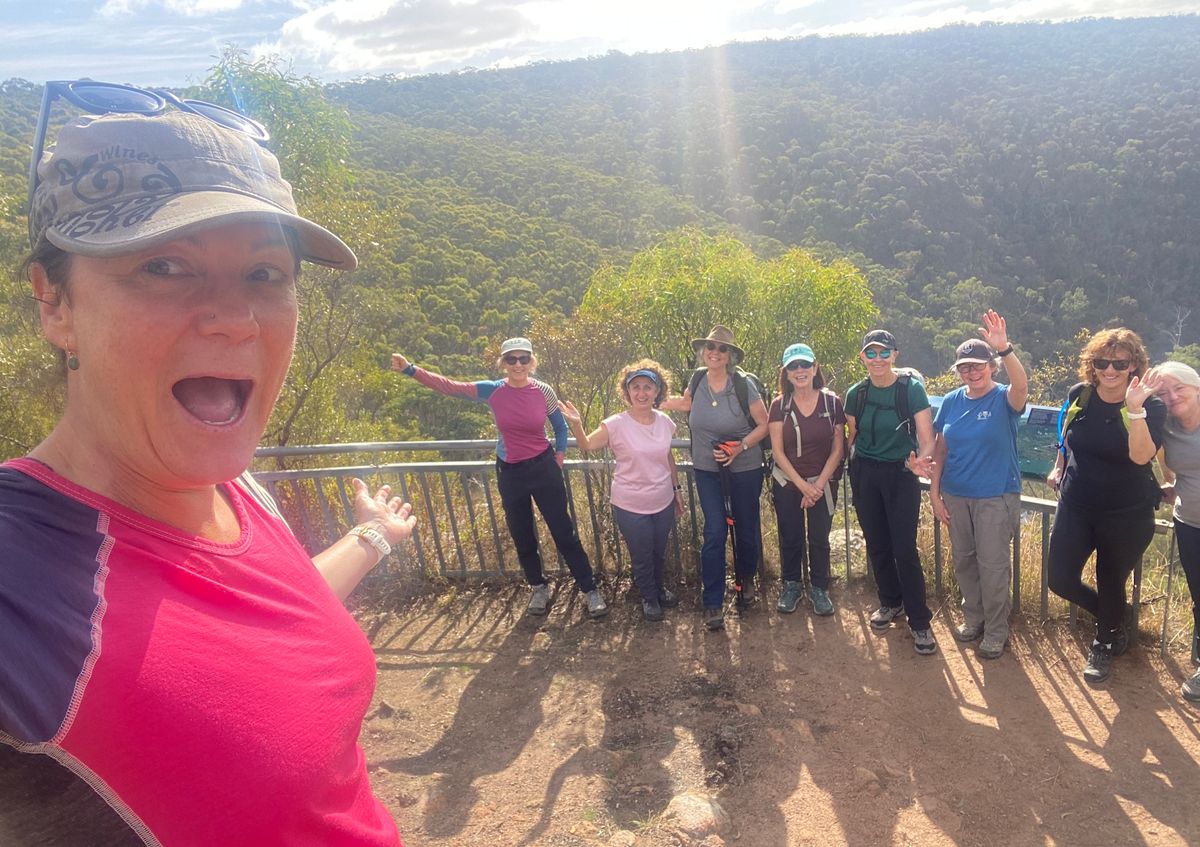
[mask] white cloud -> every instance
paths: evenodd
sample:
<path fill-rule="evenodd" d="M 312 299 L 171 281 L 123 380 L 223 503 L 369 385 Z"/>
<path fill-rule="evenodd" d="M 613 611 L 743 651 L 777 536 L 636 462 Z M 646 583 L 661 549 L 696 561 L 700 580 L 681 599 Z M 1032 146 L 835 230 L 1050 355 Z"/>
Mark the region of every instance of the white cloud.
<path fill-rule="evenodd" d="M 124 16 L 156 6 L 166 12 L 191 17 L 234 11 L 242 6 L 244 0 L 106 0 L 97 12 L 102 16 L 109 17 Z"/>

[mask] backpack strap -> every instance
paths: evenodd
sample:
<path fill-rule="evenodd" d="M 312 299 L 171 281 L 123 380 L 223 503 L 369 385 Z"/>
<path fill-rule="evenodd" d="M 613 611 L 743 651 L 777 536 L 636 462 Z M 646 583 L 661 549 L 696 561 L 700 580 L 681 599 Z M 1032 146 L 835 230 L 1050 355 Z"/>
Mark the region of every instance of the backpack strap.
<path fill-rule="evenodd" d="M 700 381 L 707 374 L 707 368 L 703 367 L 694 370 L 689 382 L 688 389 L 690 396 L 694 402 L 696 395 L 696 391 L 699 385 Z"/>
<path fill-rule="evenodd" d="M 910 375 L 906 373 L 897 374 L 896 412 L 900 422 L 897 428 L 904 427 L 910 436 L 913 436 L 913 421 L 910 408 L 909 389 L 912 379 Z"/>
<path fill-rule="evenodd" d="M 857 422 L 861 422 L 862 415 L 865 410 L 867 399 L 868 379 L 864 378 L 854 385 L 847 393 L 855 392 L 855 401 L 853 410 L 847 410 L 847 414 L 849 414 L 855 418 Z"/>
<path fill-rule="evenodd" d="M 1060 409 L 1058 420 L 1058 449 L 1065 457 L 1066 453 L 1065 440 L 1068 429 L 1079 413 L 1085 409 L 1090 401 L 1093 391 L 1092 384 L 1080 383 L 1070 389 L 1067 398 Z"/>
<path fill-rule="evenodd" d="M 733 380 L 734 390 L 740 406 L 745 416 L 751 421 L 752 427 L 758 425 L 754 423 L 750 413 L 750 409 L 748 385 L 748 377 L 740 368 L 736 368 L 730 373 Z"/>

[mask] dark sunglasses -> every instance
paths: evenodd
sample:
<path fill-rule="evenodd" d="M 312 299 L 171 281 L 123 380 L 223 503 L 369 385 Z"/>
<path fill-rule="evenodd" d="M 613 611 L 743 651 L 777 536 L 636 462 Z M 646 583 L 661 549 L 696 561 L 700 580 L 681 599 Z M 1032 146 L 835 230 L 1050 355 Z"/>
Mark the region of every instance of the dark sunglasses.
<path fill-rule="evenodd" d="M 524 365 L 531 363 L 531 356 L 526 354 L 527 355 L 507 355 L 503 358 L 505 363 L 511 365 L 515 365 L 519 364 Z"/>
<path fill-rule="evenodd" d="M 167 91 L 159 89 L 144 89 L 129 85 L 83 80 L 73 81 L 51 81 L 46 83 L 36 127 L 29 173 L 28 209 L 32 210 L 32 202 L 38 183 L 38 166 L 43 156 L 51 107 L 55 99 L 62 98 L 91 114 L 127 113 L 148 116 L 158 115 L 166 110 L 169 105 L 186 112 L 202 116 L 222 126 L 242 133 L 261 143 L 269 142 L 269 133 L 262 124 L 226 107 L 204 101 L 180 98 Z"/>
<path fill-rule="evenodd" d="M 1110 365 L 1118 372 L 1123 372 L 1128 370 L 1132 363 L 1130 359 L 1112 359 L 1096 358 L 1092 360 L 1094 368 L 1099 371 L 1108 369 Z"/>
<path fill-rule="evenodd" d="M 886 360 L 891 358 L 893 351 L 889 348 L 876 348 L 872 347 L 863 352 L 867 359 L 881 358 Z"/>
<path fill-rule="evenodd" d="M 964 363 L 956 366 L 957 372 L 961 374 L 977 372 L 981 371 L 988 367 L 987 363 L 982 363 L 977 362 L 973 363 Z"/>
<path fill-rule="evenodd" d="M 788 372 L 800 369 L 807 370 L 813 368 L 815 363 L 803 360 L 793 360 L 786 365 L 785 367 Z"/>
<path fill-rule="evenodd" d="M 724 344 L 719 344 L 712 342 L 708 342 L 704 345 L 706 350 L 712 352 L 729 353 L 729 347 Z"/>

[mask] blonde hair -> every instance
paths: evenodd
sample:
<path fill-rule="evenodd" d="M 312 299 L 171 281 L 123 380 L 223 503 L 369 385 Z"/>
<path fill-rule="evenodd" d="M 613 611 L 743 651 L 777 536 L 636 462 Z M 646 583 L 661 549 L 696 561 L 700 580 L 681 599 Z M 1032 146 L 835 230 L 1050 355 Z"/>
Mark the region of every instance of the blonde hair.
<path fill-rule="evenodd" d="M 664 367 L 656 361 L 649 358 L 645 358 L 626 366 L 619 372 L 616 384 L 616 394 L 625 404 L 631 404 L 626 381 L 628 375 L 640 370 L 646 370 L 654 372 L 658 377 L 659 382 L 658 391 L 654 404 L 655 408 L 670 394 L 670 378 Z"/>
<path fill-rule="evenodd" d="M 1131 367 L 1126 373 L 1128 378 L 1143 375 L 1149 365 L 1148 356 L 1141 338 L 1136 332 L 1124 327 L 1097 331 L 1089 340 L 1081 352 L 1078 374 L 1081 381 L 1091 384 L 1097 384 L 1096 370 L 1094 364 L 1095 358 L 1108 358 L 1102 355 L 1104 351 L 1122 349 L 1130 354 Z"/>

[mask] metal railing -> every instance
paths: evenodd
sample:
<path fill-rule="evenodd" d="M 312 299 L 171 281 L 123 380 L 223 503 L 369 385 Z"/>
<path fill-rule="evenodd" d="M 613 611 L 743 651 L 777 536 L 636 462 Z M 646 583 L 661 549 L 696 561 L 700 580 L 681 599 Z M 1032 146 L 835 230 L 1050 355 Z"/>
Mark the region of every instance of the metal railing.
<path fill-rule="evenodd" d="M 371 485 L 390 484 L 399 495 L 413 503 L 421 516 L 411 550 L 423 574 L 446 579 L 483 579 L 521 575 L 498 501 L 493 440 L 358 443 L 258 449 L 254 475 L 276 498 L 303 543 L 313 553 L 329 545 L 353 525 L 350 478 L 361 477 Z M 605 458 L 567 459 L 563 468 L 571 513 L 598 575 L 619 576 L 624 572 L 626 555 L 607 500 L 613 464 L 605 450 Z M 1023 557 L 1025 545 L 1035 539 L 1040 547 L 1039 614 L 1044 619 L 1050 616 L 1048 548 L 1056 501 L 1022 495 L 1022 521 L 1013 545 L 1013 611 L 1023 611 Z M 695 570 L 702 537 L 702 524 L 692 465 L 680 460 L 679 469 L 686 479 L 686 507 L 668 552 L 668 569 L 678 578 Z M 853 577 L 856 560 L 853 541 L 858 535 L 846 477 L 842 480 L 840 525 L 834 532 L 841 537 L 845 579 Z M 1157 520 L 1156 533 L 1170 537 L 1160 633 L 1161 649 L 1166 653 L 1177 551 L 1171 523 Z M 945 545 L 940 522 L 923 520 L 923 526 L 932 524 L 935 592 L 945 595 Z M 1143 561 L 1139 561 L 1133 575 L 1130 621 L 1136 628 L 1142 604 Z M 687 439 L 676 439 L 671 446 L 685 451 L 691 446 Z M 540 549 L 553 552 L 554 546 L 546 533 Z M 561 558 L 546 570 L 566 572 Z M 869 564 L 861 556 L 861 574 L 870 577 Z M 1077 608 L 1069 605 L 1070 623 L 1075 624 Z M 769 537 L 773 535 L 773 521 L 763 521 Z M 1197 659 L 1197 641 L 1192 636 L 1193 660 Z M 387 566 L 378 570 L 378 578 L 387 578 Z M 447 455 L 470 457 L 447 460 Z M 286 467 L 299 462 L 305 467 Z"/>

